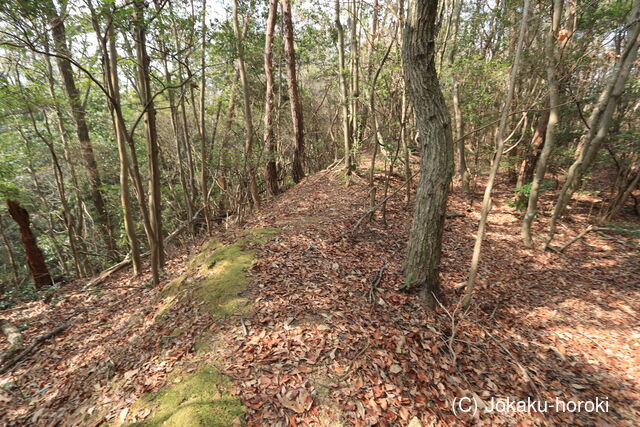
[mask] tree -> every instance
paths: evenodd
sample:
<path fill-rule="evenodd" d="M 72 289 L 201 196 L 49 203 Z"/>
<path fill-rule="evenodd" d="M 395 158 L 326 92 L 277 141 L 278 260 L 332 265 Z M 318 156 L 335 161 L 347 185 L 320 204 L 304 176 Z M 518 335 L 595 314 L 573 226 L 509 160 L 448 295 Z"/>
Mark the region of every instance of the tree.
<path fill-rule="evenodd" d="M 142 270 L 140 251 L 136 230 L 133 218 L 129 185 L 130 170 L 130 164 L 126 146 L 126 129 L 123 128 L 123 124 L 119 118 L 120 100 L 120 96 L 119 81 L 117 67 L 117 58 L 116 39 L 113 19 L 111 18 L 107 26 L 107 31 L 105 43 L 109 46 L 104 46 L 105 64 L 105 77 L 113 102 L 110 106 L 118 150 L 120 165 L 120 198 L 123 214 L 125 231 L 129 245 L 134 275 L 140 274 Z M 116 108 L 113 104 L 117 104 Z"/>
<path fill-rule="evenodd" d="M 491 164 L 491 168 L 483 197 L 480 219 L 470 266 L 465 295 L 463 299 L 463 306 L 468 307 L 471 302 L 481 254 L 481 250 L 485 232 L 488 215 L 491 208 L 491 194 L 498 171 L 504 147 L 506 131 L 507 121 L 513 100 L 516 82 L 519 70 L 529 10 L 530 0 L 524 0 L 523 10 L 515 56 L 511 70 L 507 96 L 503 107 L 498 130 L 496 137 L 496 151 Z"/>
<path fill-rule="evenodd" d="M 549 88 L 549 116 L 543 146 L 536 167 L 536 172 L 532 182 L 529 196 L 527 209 L 522 222 L 522 235 L 524 242 L 527 247 L 531 247 L 533 243 L 531 235 L 531 224 L 537 212 L 537 204 L 540 187 L 546 172 L 548 160 L 555 143 L 555 133 L 559 118 L 559 88 L 557 76 L 556 77 L 557 57 L 555 46 L 559 29 L 562 10 L 562 0 L 554 0 L 552 7 L 552 21 L 545 42 L 545 52 L 548 84 Z"/>
<path fill-rule="evenodd" d="M 200 140 L 201 162 L 200 190 L 202 195 L 203 213 L 208 234 L 211 235 L 212 231 L 212 226 L 209 217 L 208 173 L 207 175 L 208 153 L 206 141 L 206 128 L 205 123 L 206 113 L 205 102 L 206 80 L 205 66 L 206 62 L 206 0 L 203 0 L 202 8 L 201 35 L 201 65 L 200 96 L 199 122 Z"/>
<path fill-rule="evenodd" d="M 345 62 L 345 53 L 344 30 L 340 20 L 340 0 L 335 0 L 335 25 L 337 30 L 338 42 L 338 70 L 340 90 L 342 110 L 342 120 L 344 151 L 344 162 L 346 174 L 350 178 L 351 174 L 356 167 L 353 163 L 352 142 L 352 137 L 350 121 L 350 117 L 349 94 L 347 82 L 347 72 Z"/>
<path fill-rule="evenodd" d="M 37 243 L 36 238 L 31 228 L 29 215 L 28 211 L 21 206 L 18 201 L 8 199 L 6 202 L 8 209 L 10 215 L 19 227 L 22 242 L 25 250 L 25 254 L 30 271 L 35 284 L 38 289 L 54 284 L 45 262 L 43 254 Z"/>
<path fill-rule="evenodd" d="M 154 100 L 151 93 L 150 74 L 150 64 L 146 44 L 146 28 L 144 16 L 145 3 L 140 0 L 135 1 L 136 14 L 135 27 L 138 89 L 141 103 L 143 107 L 149 168 L 149 217 L 151 229 L 150 238 L 151 263 L 152 279 L 155 286 L 161 281 L 159 275 L 164 262 L 164 254 L 162 229 L 160 176 L 159 153 Z"/>
<path fill-rule="evenodd" d="M 256 209 L 260 207 L 260 202 L 252 157 L 254 133 L 251 103 L 249 89 L 249 85 L 244 57 L 243 35 L 240 29 L 238 14 L 238 0 L 233 0 L 232 15 L 232 22 L 234 31 L 237 60 L 237 66 L 241 82 L 243 93 L 244 110 L 245 120 L 245 142 L 244 146 L 245 164 L 247 168 L 249 181 L 249 189 L 252 201 Z M 249 19 L 245 16 L 245 25 Z"/>
<path fill-rule="evenodd" d="M 284 40 L 287 67 L 288 81 L 288 88 L 290 105 L 295 138 L 295 142 L 292 166 L 292 175 L 294 182 L 299 183 L 304 177 L 303 161 L 304 157 L 304 133 L 302 109 L 299 97 L 296 70 L 296 64 L 293 33 L 293 26 L 290 0 L 282 0 L 283 14 Z"/>
<path fill-rule="evenodd" d="M 274 35 L 277 14 L 278 0 L 269 0 L 269 9 L 265 34 L 264 63 L 264 68 L 266 80 L 266 86 L 264 116 L 264 134 L 263 141 L 267 156 L 265 172 L 265 179 L 269 194 L 273 196 L 278 193 L 278 179 L 276 165 L 277 145 L 275 139 L 273 128 L 274 94 L 273 55 L 272 55 Z"/>
<path fill-rule="evenodd" d="M 75 78 L 72 70 L 64 20 L 57 11 L 52 1 L 48 0 L 44 7 L 51 24 L 51 31 L 53 39 L 57 65 L 63 81 L 68 100 L 76 127 L 77 134 L 91 190 L 91 197 L 97 214 L 97 218 L 108 253 L 112 259 L 115 255 L 116 245 L 112 235 L 112 227 L 110 218 L 101 188 L 102 182 L 89 133 L 85 109 L 75 82 Z"/>
<path fill-rule="evenodd" d="M 19 279 L 19 275 L 14 253 L 10 243 L 5 232 L 5 227 L 3 218 L 0 214 L 0 237 L 3 241 L 3 245 L 5 249 L 13 277 L 14 285 L 18 285 L 20 281 Z"/>
<path fill-rule="evenodd" d="M 564 183 L 556 202 L 549 227 L 549 232 L 543 247 L 546 249 L 554 238 L 557 221 L 562 217 L 569 202 L 582 180 L 585 173 L 591 165 L 608 134 L 612 116 L 625 89 L 626 83 L 640 47 L 640 0 L 634 0 L 632 8 L 627 20 L 626 31 L 626 45 L 611 71 L 609 81 L 600 95 L 598 102 L 590 116 L 587 128 L 581 139 L 577 149 L 575 160 L 569 169 Z"/>
<path fill-rule="evenodd" d="M 407 256 L 405 264 L 405 275 L 408 280 L 419 285 L 423 297 L 431 309 L 435 308 L 435 298 L 439 291 L 439 270 L 446 206 L 453 169 L 453 149 L 450 118 L 437 76 L 435 64 L 435 40 L 438 30 L 436 20 L 438 0 L 410 0 L 402 49 L 404 77 L 406 81 L 408 95 L 414 107 L 422 152 L 420 167 L 420 178 L 417 189 L 413 218 Z"/>

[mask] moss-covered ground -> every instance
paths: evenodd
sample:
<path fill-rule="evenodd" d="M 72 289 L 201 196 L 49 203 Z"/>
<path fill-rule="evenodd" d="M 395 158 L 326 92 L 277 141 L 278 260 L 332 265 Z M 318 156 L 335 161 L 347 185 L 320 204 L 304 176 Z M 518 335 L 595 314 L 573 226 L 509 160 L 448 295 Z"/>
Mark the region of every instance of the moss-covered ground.
<path fill-rule="evenodd" d="M 279 233 L 278 229 L 250 229 L 239 239 L 233 243 L 224 245 L 221 241 L 213 239 L 204 245 L 200 253 L 190 261 L 187 273 L 167 283 L 160 294 L 164 300 L 156 316 L 157 321 L 161 320 L 164 312 L 171 309 L 172 303 L 181 298 L 193 298 L 199 303 L 204 302 L 208 311 L 214 320 L 234 315 L 243 315 L 249 310 L 249 300 L 241 295 L 250 282 L 247 272 L 254 263 L 257 247 L 265 243 L 267 239 Z M 230 426 L 243 424 L 244 409 L 238 398 L 230 394 L 230 379 L 215 366 L 213 360 L 202 360 L 200 370 L 193 374 L 175 377 L 174 385 L 168 386 L 155 393 L 145 394 L 131 406 L 127 420 L 143 420 L 133 425 L 158 426 Z M 197 353 L 203 355 L 218 343 L 215 336 L 208 335 L 202 337 L 196 345 Z M 173 334 L 180 333 L 178 327 Z"/>
<path fill-rule="evenodd" d="M 130 415 L 136 418 L 139 414 L 152 411 L 142 423 L 129 424 L 133 426 L 174 426 L 178 427 L 219 426 L 226 426 L 241 425 L 244 413 L 244 408 L 238 399 L 230 394 L 230 379 L 219 372 L 215 367 L 207 366 L 197 372 L 177 380 L 175 384 L 157 392 L 143 395 L 130 409 Z"/>

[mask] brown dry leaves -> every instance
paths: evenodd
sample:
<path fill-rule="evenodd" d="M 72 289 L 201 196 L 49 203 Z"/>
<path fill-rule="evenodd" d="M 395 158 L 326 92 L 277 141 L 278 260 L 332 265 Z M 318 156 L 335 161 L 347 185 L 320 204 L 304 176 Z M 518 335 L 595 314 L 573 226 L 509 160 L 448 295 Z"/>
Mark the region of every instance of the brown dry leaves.
<path fill-rule="evenodd" d="M 54 310 L 35 303 L 14 309 L 8 317 L 31 322 L 25 337 L 26 342 L 63 318 L 73 308 L 90 308 L 69 331 L 44 345 L 10 377 L 29 397 L 22 397 L 14 390 L 0 394 L 0 405 L 11 407 L 10 419 L 39 424 L 67 418 L 75 406 L 104 413 L 104 419 L 116 419 L 142 392 L 158 389 L 176 363 L 188 363 L 192 344 L 204 330 L 230 329 L 210 355 L 225 361 L 227 372 L 235 378 L 235 392 L 246 406 L 249 425 L 440 425 L 494 424 L 499 425 L 550 425 L 637 424 L 639 420 L 640 370 L 639 287 L 640 259 L 632 247 L 591 234 L 561 255 L 521 248 L 518 214 L 506 204 L 509 193 L 496 194 L 497 203 L 490 216 L 475 304 L 465 316 L 455 313 L 455 336 L 451 338 L 451 318 L 441 309 L 434 315 L 427 315 L 416 295 L 399 292 L 402 262 L 412 215 L 398 198 L 389 201 L 386 226 L 378 218 L 353 237 L 348 234 L 368 203 L 368 189 L 360 182 L 348 188 L 334 173 L 320 172 L 265 206 L 244 228 L 277 227 L 283 230 L 264 245 L 252 273 L 253 283 L 247 296 L 255 300 L 252 317 L 214 324 L 192 301 L 173 308 L 162 329 L 153 323 L 155 290 L 113 289 L 131 281 L 126 275 L 101 287 L 105 294 L 70 296 Z M 453 399 L 468 396 L 481 406 L 492 398 L 588 400 L 607 396 L 611 410 L 608 414 L 564 413 L 453 414 Z M 452 313 L 459 298 L 454 287 L 465 280 L 478 214 L 470 211 L 465 217 L 447 220 L 442 267 L 443 304 Z M 559 239 L 567 241 L 585 226 L 587 207 L 578 204 L 573 213 L 575 220 Z M 369 284 L 383 264 L 387 266 L 372 303 Z M 448 211 L 465 214 L 466 203 L 454 194 Z M 110 376 L 125 383 L 115 390 L 106 390 Z M 179 273 L 187 256 L 177 258 L 170 271 Z M 550 200 L 543 200 L 542 210 L 548 212 Z M 174 337 L 170 325 L 182 327 Z M 544 225 L 537 223 L 534 232 L 541 233 Z M 27 406 L 33 400 L 42 410 Z"/>

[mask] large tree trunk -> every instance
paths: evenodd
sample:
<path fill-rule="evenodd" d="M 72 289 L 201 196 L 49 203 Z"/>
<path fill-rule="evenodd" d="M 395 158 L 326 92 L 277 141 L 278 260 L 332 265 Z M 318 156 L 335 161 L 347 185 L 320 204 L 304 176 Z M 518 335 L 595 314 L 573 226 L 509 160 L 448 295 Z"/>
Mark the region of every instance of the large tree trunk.
<path fill-rule="evenodd" d="M 28 265 L 35 284 L 38 289 L 53 284 L 51 277 L 45 262 L 43 254 L 37 244 L 35 236 L 32 231 L 30 225 L 29 213 L 16 201 L 12 200 L 7 200 L 7 205 L 10 216 L 14 219 L 20 230 L 21 237 L 24 247 Z"/>
<path fill-rule="evenodd" d="M 405 265 L 405 274 L 409 280 L 420 285 L 423 296 L 431 309 L 435 308 L 435 297 L 439 290 L 439 267 L 446 206 L 453 169 L 453 147 L 449 114 L 440 88 L 435 66 L 435 46 L 434 41 L 437 37 L 438 27 L 435 21 L 438 7 L 438 0 L 410 0 L 403 44 L 403 65 L 408 94 L 414 106 L 417 126 L 422 147 L 421 172 L 417 192 L 407 258 Z"/>
<path fill-rule="evenodd" d="M 91 198 L 97 213 L 96 218 L 109 255 L 113 259 L 116 255 L 116 245 L 112 233 L 111 221 L 101 189 L 102 183 L 89 134 L 84 107 L 78 90 L 75 83 L 75 79 L 69 58 L 70 54 L 67 46 L 66 31 L 63 18 L 59 16 L 57 11 L 52 1 L 48 1 L 46 5 L 47 13 L 50 21 L 55 51 L 57 55 L 56 60 L 65 88 L 75 124 L 78 137 L 91 191 Z"/>
<path fill-rule="evenodd" d="M 276 164 L 277 148 L 273 128 L 274 94 L 273 58 L 272 51 L 278 4 L 278 0 L 270 0 L 269 5 L 269 11 L 265 35 L 264 66 L 266 81 L 265 106 L 264 117 L 264 135 L 263 140 L 266 152 L 266 165 L 265 180 L 269 194 L 273 196 L 278 193 L 278 180 Z"/>
<path fill-rule="evenodd" d="M 304 130 L 303 123 L 302 108 L 299 97 L 296 70 L 292 17 L 290 0 L 282 0 L 283 14 L 284 40 L 288 78 L 288 88 L 293 127 L 295 138 L 295 142 L 292 165 L 292 179 L 297 183 L 301 181 L 304 177 L 304 170 L 303 166 L 304 156 Z"/>

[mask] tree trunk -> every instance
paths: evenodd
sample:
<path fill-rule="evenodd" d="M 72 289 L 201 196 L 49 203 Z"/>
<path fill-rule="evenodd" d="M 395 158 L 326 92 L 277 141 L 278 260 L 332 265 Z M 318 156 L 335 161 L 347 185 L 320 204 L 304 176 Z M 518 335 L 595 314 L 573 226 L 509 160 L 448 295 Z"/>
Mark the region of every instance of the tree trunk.
<path fill-rule="evenodd" d="M 243 91 L 244 110 L 245 120 L 245 143 L 244 145 L 245 163 L 247 167 L 249 182 L 249 190 L 255 208 L 259 209 L 260 203 L 252 157 L 254 130 L 252 120 L 251 103 L 250 99 L 249 86 L 244 58 L 244 38 L 240 30 L 238 15 L 238 0 L 233 0 L 232 17 L 234 33 L 236 38 L 237 64 Z"/>
<path fill-rule="evenodd" d="M 460 105 L 459 86 L 456 73 L 452 73 L 452 103 L 454 115 L 456 145 L 458 158 L 456 163 L 457 165 L 457 173 L 461 186 L 462 191 L 465 195 L 469 195 L 469 185 L 470 177 L 466 163 L 464 136 L 464 125 L 462 115 L 462 110 Z M 459 0 L 453 6 L 451 21 L 452 44 L 449 51 L 448 62 L 451 68 L 454 64 L 455 58 L 457 51 L 457 47 L 459 27 L 459 23 L 462 7 L 463 0 Z M 445 49 L 443 47 L 443 55 Z"/>
<path fill-rule="evenodd" d="M 144 18 L 145 3 L 140 0 L 135 0 L 136 12 L 136 23 L 135 27 L 138 82 L 141 100 L 144 110 L 145 134 L 147 145 L 149 168 L 149 217 L 151 229 L 151 239 L 150 243 L 152 276 L 154 285 L 160 284 L 160 271 L 164 263 L 164 254 L 162 232 L 160 175 L 159 166 L 159 154 L 156 121 L 156 113 L 153 99 L 151 94 L 149 60 L 146 45 L 146 26 Z"/>
<path fill-rule="evenodd" d="M 75 79 L 70 61 L 66 58 L 70 57 L 66 37 L 66 31 L 63 18 L 59 16 L 52 1 L 46 3 L 47 12 L 50 22 L 55 51 L 57 55 L 56 60 L 65 88 L 75 124 L 78 137 L 91 191 L 91 198 L 97 213 L 97 221 L 110 258 L 115 259 L 116 255 L 116 245 L 112 233 L 111 221 L 101 189 L 102 184 L 89 134 L 84 107 L 78 90 L 75 83 Z"/>
<path fill-rule="evenodd" d="M 192 204 L 191 196 L 192 192 L 187 179 L 184 168 L 184 160 L 183 151 L 186 145 L 182 126 L 180 125 L 178 109 L 175 98 L 175 88 L 167 88 L 167 97 L 171 119 L 172 128 L 177 158 L 177 164 L 179 179 L 183 192 L 182 196 L 187 210 L 187 217 L 192 218 L 194 208 Z M 172 85 L 172 80 L 167 57 L 167 49 L 165 40 L 159 39 L 162 60 L 165 79 L 167 85 Z M 180 40 L 177 33 L 173 10 L 173 5 L 170 1 L 168 4 L 169 12 L 172 24 L 172 33 L 177 53 L 181 51 L 180 44 Z M 178 63 L 178 76 L 181 81 L 181 73 L 182 65 Z M 160 10 L 160 5 L 156 3 L 156 8 Z"/>
<path fill-rule="evenodd" d="M 473 252 L 466 291 L 463 301 L 463 306 L 468 307 L 471 302 L 480 259 L 482 244 L 485 232 L 488 215 L 492 205 L 491 198 L 491 194 L 494 182 L 497 175 L 504 147 L 506 126 L 514 95 L 514 91 L 517 77 L 519 72 L 520 62 L 524 41 L 530 4 L 530 0 L 524 0 L 523 11 L 514 61 L 512 66 L 507 96 L 503 107 L 499 126 L 496 137 L 496 152 L 492 162 L 491 168 L 483 199 L 480 219 Z"/>
<path fill-rule="evenodd" d="M 435 40 L 437 36 L 438 27 L 435 21 L 438 7 L 438 0 L 410 0 L 403 42 L 403 62 L 404 76 L 407 86 L 407 91 L 415 110 L 417 128 L 420 133 L 420 142 L 422 146 L 421 171 L 417 192 L 407 258 L 405 264 L 405 275 L 409 281 L 419 284 L 422 294 L 430 309 L 435 309 L 435 298 L 439 291 L 439 267 L 446 206 L 453 169 L 453 148 L 449 114 L 438 81 L 435 65 Z"/>
<path fill-rule="evenodd" d="M 273 129 L 274 91 L 273 59 L 272 50 L 276 20 L 277 16 L 278 0 L 270 0 L 267 24 L 265 34 L 264 66 L 266 81 L 265 105 L 264 118 L 264 134 L 263 141 L 266 152 L 266 165 L 265 178 L 267 190 L 271 196 L 278 194 L 278 180 L 276 164 L 277 150 L 277 146 Z"/>
<path fill-rule="evenodd" d="M 601 95 L 589 119 L 589 128 L 583 136 L 578 147 L 575 161 L 568 170 L 565 182 L 561 190 L 553 212 L 546 241 L 543 246 L 545 250 L 553 239 L 555 234 L 557 221 L 561 218 L 573 194 L 579 186 L 585 173 L 589 168 L 607 135 L 612 115 L 623 93 L 632 67 L 635 61 L 640 43 L 640 0 L 635 0 L 628 18 L 627 33 L 625 39 L 627 44 L 619 57 L 611 73 L 611 77 Z"/>
<path fill-rule="evenodd" d="M 537 163 L 545 143 L 546 133 L 550 115 L 550 110 L 545 110 L 540 116 L 529 147 L 521 164 L 518 176 L 516 187 L 519 188 L 531 182 L 536 168 Z"/>
<path fill-rule="evenodd" d="M 0 215 L 0 237 L 2 238 L 3 244 L 7 253 L 7 256 L 13 277 L 14 281 L 14 285 L 16 286 L 20 283 L 18 269 L 15 261 L 15 257 L 11 246 L 5 233 L 4 228 L 3 219 Z"/>
<path fill-rule="evenodd" d="M 123 215 L 125 231 L 130 251 L 134 276 L 138 276 L 141 272 L 142 268 L 139 243 L 137 238 L 131 203 L 129 184 L 129 168 L 130 168 L 126 145 L 126 129 L 124 129 L 118 119 L 117 114 L 113 105 L 110 106 L 118 150 L 120 171 L 119 181 L 120 185 L 120 198 Z M 115 35 L 112 20 L 108 26 L 106 37 L 108 46 L 104 46 L 104 52 L 106 56 L 105 61 L 107 75 L 105 77 L 108 83 L 108 87 L 114 102 L 120 105 L 119 81 L 117 71 L 117 55 Z"/>
<path fill-rule="evenodd" d="M 208 151 L 206 147 L 205 106 L 206 72 L 205 74 L 206 46 L 206 0 L 203 0 L 202 9 L 202 19 L 201 23 L 202 27 L 201 44 L 201 70 L 200 93 L 200 107 L 199 116 L 200 124 L 199 128 L 200 132 L 201 171 L 200 182 L 201 186 L 200 188 L 203 206 L 203 213 L 208 234 L 211 235 L 212 231 L 212 225 L 210 224 L 209 213 L 208 180 L 207 173 L 208 157 Z"/>
<path fill-rule="evenodd" d="M 288 88 L 290 105 L 295 138 L 295 142 L 292 166 L 292 177 L 295 183 L 299 182 L 305 177 L 303 165 L 304 159 L 304 133 L 302 109 L 299 97 L 296 70 L 292 17 L 290 0 L 282 0 L 283 13 L 284 43 L 288 77 Z"/>
<path fill-rule="evenodd" d="M 352 147 L 352 142 L 350 124 L 349 93 L 347 83 L 347 73 L 344 54 L 345 47 L 344 38 L 344 29 L 340 21 L 340 0 L 335 0 L 335 22 L 338 34 L 338 46 L 339 68 L 338 72 L 339 76 L 342 108 L 343 139 L 344 143 L 344 159 L 345 171 L 349 180 L 354 169 Z"/>
<path fill-rule="evenodd" d="M 21 239 L 23 243 L 28 264 L 32 277 L 37 288 L 40 289 L 44 286 L 52 285 L 53 282 L 45 262 L 43 254 L 37 244 L 36 238 L 31 229 L 30 224 L 29 214 L 17 201 L 11 200 L 7 200 L 7 205 L 10 216 L 14 219 L 20 229 Z"/>
<path fill-rule="evenodd" d="M 237 81 L 239 77 L 237 69 L 235 70 L 231 84 L 231 91 L 229 104 L 225 118 L 224 123 L 221 143 L 218 170 L 218 183 L 220 188 L 219 209 L 219 215 L 226 216 L 229 210 L 230 210 L 228 193 L 227 170 L 227 152 L 230 134 L 235 110 L 236 98 L 236 91 Z"/>
<path fill-rule="evenodd" d="M 352 145 L 354 154 L 360 154 L 359 116 L 358 112 L 359 108 L 359 60 L 358 25 L 358 7 L 357 0 L 351 0 L 350 25 L 351 32 L 350 39 L 350 81 L 351 85 L 350 94 L 351 92 L 350 105 L 351 118 L 350 126 Z"/>
<path fill-rule="evenodd" d="M 531 226 L 534 218 L 537 212 L 537 204 L 540 187 L 545 175 L 549 156 L 554 147 L 555 139 L 555 130 L 559 120 L 559 84 L 556 76 L 557 56 L 554 47 L 559 29 L 562 10 L 562 0 L 554 0 L 552 11 L 552 21 L 545 42 L 545 50 L 548 86 L 549 86 L 549 105 L 550 105 L 548 122 L 542 150 L 536 166 L 536 172 L 532 182 L 527 209 L 522 222 L 522 235 L 525 246 L 530 247 L 533 245 L 531 234 Z"/>

